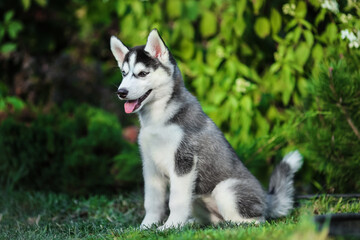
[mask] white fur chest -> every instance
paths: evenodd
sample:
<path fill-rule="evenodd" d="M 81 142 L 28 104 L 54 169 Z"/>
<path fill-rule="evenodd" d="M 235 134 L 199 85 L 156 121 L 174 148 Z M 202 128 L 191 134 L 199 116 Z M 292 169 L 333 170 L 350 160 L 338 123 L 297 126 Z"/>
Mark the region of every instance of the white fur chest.
<path fill-rule="evenodd" d="M 164 175 L 169 176 L 174 169 L 174 162 L 175 154 L 178 148 L 180 143 L 183 136 L 183 130 L 179 126 L 174 124 L 170 125 L 165 125 L 163 124 L 155 125 L 156 124 L 140 128 L 139 142 L 142 153 L 144 167 L 146 167 L 147 161 L 154 163 L 158 171 Z"/>

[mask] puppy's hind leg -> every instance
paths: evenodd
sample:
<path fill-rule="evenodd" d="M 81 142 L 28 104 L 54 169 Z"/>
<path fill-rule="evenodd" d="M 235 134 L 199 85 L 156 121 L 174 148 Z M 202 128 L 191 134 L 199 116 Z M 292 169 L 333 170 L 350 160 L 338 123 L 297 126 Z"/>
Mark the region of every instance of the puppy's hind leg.
<path fill-rule="evenodd" d="M 201 224 L 205 225 L 212 224 L 216 224 L 224 220 L 219 212 L 214 198 L 210 195 L 201 195 L 195 197 L 192 204 L 192 214 L 196 221 Z"/>
<path fill-rule="evenodd" d="M 230 221 L 236 223 L 253 223 L 258 224 L 265 221 L 265 218 L 264 218 L 266 206 L 265 201 L 265 196 L 263 191 L 260 185 L 252 180 L 245 180 L 232 178 L 223 181 L 218 184 L 214 189 L 211 195 L 215 201 L 219 212 L 225 221 Z"/>

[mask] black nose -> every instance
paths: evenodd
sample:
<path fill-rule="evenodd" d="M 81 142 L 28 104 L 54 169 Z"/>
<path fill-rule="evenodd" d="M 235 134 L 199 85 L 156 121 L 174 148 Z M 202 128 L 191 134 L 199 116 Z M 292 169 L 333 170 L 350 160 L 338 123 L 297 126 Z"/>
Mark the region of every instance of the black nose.
<path fill-rule="evenodd" d="M 127 90 L 123 88 L 119 89 L 118 89 L 117 93 L 120 98 L 126 98 L 127 94 L 128 94 L 128 90 Z"/>

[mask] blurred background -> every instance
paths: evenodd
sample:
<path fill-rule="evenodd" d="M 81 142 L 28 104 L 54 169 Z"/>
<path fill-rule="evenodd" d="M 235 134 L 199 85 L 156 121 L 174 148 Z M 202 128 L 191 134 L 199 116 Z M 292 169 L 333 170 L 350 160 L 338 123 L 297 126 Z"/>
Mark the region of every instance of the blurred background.
<path fill-rule="evenodd" d="M 142 186 L 141 162 L 136 140 L 139 125 L 136 115 L 125 115 L 123 108 L 115 93 L 122 77 L 109 48 L 109 39 L 113 34 L 129 47 L 144 44 L 151 29 L 157 28 L 176 59 L 187 87 L 199 100 L 204 110 L 221 129 L 244 163 L 266 187 L 272 169 L 288 151 L 298 148 L 305 158 L 305 165 L 295 179 L 298 193 L 348 193 L 360 191 L 360 47 L 360 1 L 309 0 L 305 1 L 234 0 L 170 1 L 75 0 L 50 1 L 44 0 L 5 0 L 0 3 L 0 188 L 12 190 L 29 190 L 59 192 L 73 195 L 110 194 L 137 189 Z"/>

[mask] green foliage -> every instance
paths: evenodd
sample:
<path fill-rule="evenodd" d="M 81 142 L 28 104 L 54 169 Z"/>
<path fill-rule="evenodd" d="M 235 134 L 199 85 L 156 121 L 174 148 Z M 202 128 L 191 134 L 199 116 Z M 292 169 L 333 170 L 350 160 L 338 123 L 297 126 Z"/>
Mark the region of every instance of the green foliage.
<path fill-rule="evenodd" d="M 360 121 L 360 73 L 358 67 L 359 60 L 353 59 L 343 59 L 330 62 L 329 65 L 323 65 L 321 71 L 314 81 L 314 86 L 311 92 L 313 98 L 314 104 L 321 112 L 306 120 L 300 134 L 301 141 L 304 145 L 304 153 L 312 167 L 317 171 L 322 174 L 324 180 L 320 180 L 322 190 L 340 192 L 356 192 L 360 191 L 360 178 L 359 173 L 360 157 L 360 135 L 359 131 Z"/>
<path fill-rule="evenodd" d="M 19 33 L 23 28 L 23 25 L 18 21 L 13 19 L 14 13 L 15 12 L 10 10 L 5 13 L 4 17 L 3 22 L 0 22 L 0 52 L 4 54 L 12 52 L 16 50 L 17 46 L 18 45 L 14 42 L 13 42 L 17 37 Z"/>
<path fill-rule="evenodd" d="M 8 117 L 0 124 L 0 160 L 1 164 L 0 171 L 0 184 L 9 188 L 29 188 L 67 192 L 74 194 L 84 194 L 90 191 L 95 192 L 102 192 L 112 187 L 121 186 L 123 187 L 130 183 L 138 183 L 142 180 L 140 175 L 131 172 L 141 172 L 141 162 L 134 146 L 122 140 L 122 130 L 117 118 L 113 115 L 102 110 L 84 105 L 72 109 L 73 111 L 67 111 L 63 112 L 55 108 L 50 114 L 40 114 L 30 122 L 24 122 L 19 119 Z"/>

